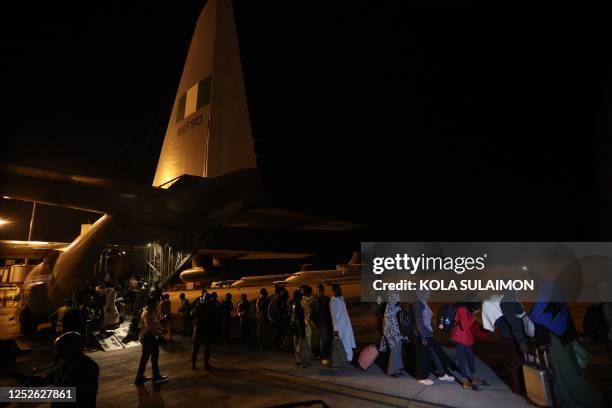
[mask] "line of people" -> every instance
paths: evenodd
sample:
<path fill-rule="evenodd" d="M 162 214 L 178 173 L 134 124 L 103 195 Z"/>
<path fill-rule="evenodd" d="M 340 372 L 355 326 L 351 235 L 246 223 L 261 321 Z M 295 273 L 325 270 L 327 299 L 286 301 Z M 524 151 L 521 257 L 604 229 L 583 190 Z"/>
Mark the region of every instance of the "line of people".
<path fill-rule="evenodd" d="M 339 284 L 331 286 L 334 295 L 331 299 L 325 294 L 325 285 L 318 285 L 316 297 L 310 286 L 306 285 L 293 293 L 293 298 L 289 300 L 289 293 L 282 285 L 276 285 L 274 294 L 270 296 L 265 288 L 261 288 L 259 296 L 254 303 L 255 331 L 258 350 L 264 350 L 270 341 L 274 350 L 310 354 L 326 363 L 329 359 L 334 336 L 340 339 L 343 344 L 348 361 L 351 361 L 355 342 L 349 317 Z M 231 322 L 231 314 L 233 309 L 232 296 L 229 292 L 222 303 L 215 302 L 216 292 L 209 296 L 205 289 L 203 295 L 194 302 L 195 308 L 187 307 L 187 301 L 182 293 L 180 310 L 186 329 L 190 324 L 190 318 L 195 317 L 197 334 L 199 326 L 208 325 L 204 330 L 211 333 L 211 343 L 221 333 L 222 342 L 227 343 Z M 239 321 L 240 341 L 244 348 L 249 347 L 251 337 L 252 303 L 243 292 L 236 306 L 236 315 Z M 295 355 L 301 366 L 307 366 L 309 359 L 301 358 Z M 211 307 L 199 312 L 197 306 L 211 302 Z M 209 360 L 205 355 L 205 364 Z M 299 348 L 301 342 L 305 343 Z"/>
<path fill-rule="evenodd" d="M 603 406 L 603 397 L 591 391 L 585 381 L 581 371 L 588 363 L 586 353 L 580 344 L 572 317 L 559 285 L 549 281 L 544 281 L 540 283 L 536 301 L 528 313 L 512 292 L 495 295 L 483 302 L 482 317 L 484 328 L 492 332 L 498 332 L 503 341 L 504 353 L 509 360 L 508 370 L 511 374 L 513 392 L 525 396 L 525 391 L 522 367 L 530 356 L 530 346 L 536 346 L 535 354 L 546 354 L 545 360 L 550 359 L 548 371 L 552 380 L 552 392 L 560 406 L 575 406 L 594 407 Z"/>
<path fill-rule="evenodd" d="M 588 362 L 588 355 L 579 343 L 571 314 L 559 288 L 550 282 L 541 283 L 538 299 L 528 313 L 512 292 L 495 295 L 483 302 L 465 302 L 442 306 L 435 319 L 429 304 L 429 291 L 416 292 L 417 300 L 413 305 L 401 304 L 398 292 L 389 292 L 387 303 L 381 304 L 380 311 L 382 316 L 380 328 L 381 338 L 378 350 L 383 358 L 386 375 L 396 378 L 410 370 L 409 364 L 414 363 L 416 380 L 422 385 L 432 385 L 431 372 L 441 381 L 458 381 L 465 390 L 477 390 L 490 384 L 477 376 L 475 360 L 474 345 L 478 339 L 486 339 L 489 332 L 497 332 L 502 339 L 502 353 L 508 360 L 507 368 L 510 374 L 512 392 L 526 397 L 523 368 L 534 346 L 550 358 L 552 385 L 553 392 L 560 406 L 584 406 L 595 407 L 603 405 L 602 397 L 589 390 L 580 371 Z M 437 328 L 447 333 L 456 348 L 457 363 L 451 359 L 434 338 L 434 319 L 437 323 Z M 476 318 L 479 313 L 482 318 L 482 327 Z"/>
<path fill-rule="evenodd" d="M 324 365 L 345 366 L 353 362 L 356 345 L 351 323 L 340 285 L 334 284 L 332 288 L 333 296 L 329 299 L 324 285 L 318 285 L 316 297 L 310 286 L 305 285 L 294 291 L 292 299 L 284 286 L 276 286 L 272 297 L 264 287 L 255 302 L 255 314 L 257 346 L 261 351 L 271 339 L 274 350 L 293 352 L 298 366 L 307 367 L 312 359 L 320 359 Z M 388 354 L 387 374 L 395 378 L 403 373 L 405 357 L 405 342 L 412 345 L 412 356 L 409 360 L 416 362 L 417 381 L 427 386 L 433 383 L 429 378 L 433 363 L 438 379 L 444 381 L 453 381 L 460 378 L 465 389 L 476 389 L 478 384 L 487 384 L 477 378 L 474 371 L 474 356 L 471 346 L 474 341 L 473 315 L 478 311 L 460 307 L 457 311 L 457 322 L 450 336 L 458 344 L 459 367 L 452 361 L 435 340 L 432 325 L 433 314 L 427 303 L 428 293 L 422 291 L 414 308 L 403 309 L 397 293 L 391 293 L 388 304 L 382 304 L 384 311 L 384 322 L 379 350 Z M 216 293 L 209 293 L 204 289 L 201 296 L 190 304 L 183 293 L 180 294 L 179 312 L 183 323 L 183 336 L 192 336 L 193 344 L 191 359 L 193 369 L 195 369 L 199 350 L 203 349 L 204 369 L 209 371 L 212 346 L 216 342 L 226 343 L 229 336 L 233 309 L 232 294 L 228 292 L 224 301 L 218 302 Z M 243 292 L 235 308 L 239 323 L 241 344 L 245 348 L 249 346 L 251 335 L 251 303 Z M 154 359 L 154 378 L 158 375 L 157 363 L 158 345 L 150 345 L 150 339 L 143 343 L 144 365 L 149 358 Z M 146 321 L 140 324 L 141 332 L 139 338 L 143 341 L 148 325 Z M 165 321 L 167 314 L 163 309 L 159 321 Z M 140 383 L 143 379 L 140 369 L 136 380 Z M 146 309 L 140 319 L 145 317 Z"/>
<path fill-rule="evenodd" d="M 388 301 L 380 305 L 380 342 L 374 348 L 382 359 L 385 373 L 395 379 L 414 367 L 414 377 L 421 385 L 431 385 L 434 381 L 459 382 L 464 389 L 476 390 L 489 384 L 477 376 L 473 346 L 476 340 L 488 337 L 487 332 L 496 332 L 500 335 L 510 374 L 512 391 L 525 396 L 522 370 L 532 344 L 549 354 L 553 369 L 551 375 L 555 395 L 562 406 L 602 406 L 601 398 L 589 390 L 580 371 L 585 364 L 571 314 L 557 286 L 543 282 L 536 302 L 528 313 L 512 292 L 495 295 L 481 303 L 459 303 L 441 307 L 436 318 L 429 304 L 429 291 L 417 292 L 417 301 L 412 305 L 401 304 L 398 292 L 389 292 Z M 298 366 L 306 368 L 314 358 L 319 358 L 323 364 L 341 367 L 353 363 L 361 365 L 361 356 L 354 361 L 355 338 L 340 285 L 333 284 L 331 298 L 326 295 L 326 286 L 318 285 L 316 295 L 306 284 L 293 292 L 291 300 L 286 288 L 277 285 L 271 297 L 265 288 L 260 290 L 259 297 L 252 303 L 243 292 L 235 308 L 229 292 L 223 301 L 218 301 L 217 294 L 205 291 L 192 304 L 181 293 L 179 309 L 183 322 L 183 336 L 192 336 L 193 346 L 191 357 L 192 369 L 195 369 L 199 352 L 203 349 L 204 369 L 209 371 L 212 347 L 215 342 L 228 342 L 234 309 L 239 321 L 241 344 L 247 348 L 250 343 L 252 314 L 256 324 L 257 347 L 262 351 L 270 342 L 275 350 L 293 352 Z M 141 290 L 147 296 L 137 300 L 137 304 L 146 299 L 145 306 L 138 316 L 138 337 L 142 345 L 142 353 L 135 383 L 140 384 L 150 380 L 157 382 L 165 381 L 167 376 L 161 374 L 159 367 L 159 347 L 164 334 L 173 332 L 169 295 Z M 57 334 L 83 330 L 75 308 L 70 299 L 55 313 Z M 445 331 L 456 347 L 457 361 L 452 360 L 434 338 L 435 329 Z M 76 296 L 81 300 L 79 307 L 92 303 L 93 295 Z M 149 359 L 152 363 L 152 379 L 144 375 Z M 86 307 L 95 315 L 95 305 Z M 479 313 L 482 319 L 482 328 L 476 319 Z"/>
<path fill-rule="evenodd" d="M 415 304 L 407 305 L 401 303 L 397 292 L 389 292 L 388 302 L 379 305 L 382 316 L 380 328 L 381 340 L 376 348 L 383 361 L 386 374 L 395 379 L 414 367 L 414 377 L 421 385 L 432 385 L 435 379 L 445 382 L 458 382 L 465 390 L 477 390 L 489 384 L 477 375 L 474 348 L 475 341 L 489 337 L 487 332 L 497 332 L 501 337 L 504 353 L 507 357 L 512 391 L 525 396 L 522 372 L 531 336 L 534 344 L 549 351 L 554 368 L 555 388 L 560 400 L 576 405 L 594 406 L 593 397 L 581 376 L 576 353 L 577 336 L 565 302 L 549 302 L 550 294 L 543 293 L 529 315 L 511 292 L 493 296 L 484 302 L 465 302 L 441 307 L 436 318 L 429 304 L 429 291 L 419 291 Z M 313 359 L 320 359 L 324 365 L 345 366 L 353 362 L 356 345 L 352 327 L 340 286 L 334 283 L 331 298 L 326 295 L 326 286 L 318 285 L 316 296 L 307 284 L 293 292 L 291 300 L 285 287 L 276 286 L 274 294 L 270 296 L 265 288 L 260 290 L 260 296 L 252 303 L 243 292 L 235 308 L 239 322 L 241 343 L 244 348 L 250 346 L 252 314 L 255 318 L 257 346 L 261 351 L 271 342 L 274 350 L 293 352 L 298 366 L 306 368 Z M 218 340 L 224 342 L 228 341 L 233 309 L 232 295 L 228 293 L 224 301 L 219 302 L 215 293 L 210 294 L 204 289 L 202 296 L 191 303 L 181 293 L 179 310 L 184 324 L 184 335 L 193 335 L 192 368 L 195 369 L 199 349 L 203 349 L 205 370 L 210 369 L 211 346 Z M 446 332 L 456 349 L 457 361 L 453 361 L 435 339 L 434 327 Z M 144 364 L 149 357 L 156 360 L 158 351 L 142 335 Z M 140 369 L 136 382 L 146 380 Z M 159 378 L 159 370 L 154 362 L 154 378 Z M 526 330 L 526 320 L 532 324 L 533 330 Z M 482 326 L 476 321 L 479 313 L 482 318 Z"/>
<path fill-rule="evenodd" d="M 249 347 L 251 335 L 251 304 L 255 305 L 256 336 L 258 349 L 263 350 L 270 341 L 275 351 L 294 352 L 299 367 L 307 367 L 313 357 L 319 359 L 325 364 L 332 364 L 332 355 L 342 354 L 345 367 L 353 358 L 353 351 L 356 346 L 351 324 L 340 286 L 332 285 L 332 298 L 326 295 L 324 285 L 318 285 L 316 297 L 311 287 L 306 285 L 295 291 L 291 300 L 286 289 L 280 285 L 275 287 L 275 292 L 271 297 L 265 288 L 261 288 L 259 297 L 252 303 L 243 292 L 235 308 L 239 323 L 241 344 L 244 348 Z M 209 371 L 213 344 L 228 342 L 234 306 L 231 293 L 226 294 L 225 300 L 219 303 L 216 292 L 210 293 L 204 288 L 201 296 L 190 303 L 183 293 L 179 294 L 180 304 L 178 309 L 183 323 L 183 336 L 191 336 L 193 343 L 191 358 L 191 368 L 195 370 L 199 352 L 203 349 L 204 369 Z M 162 331 L 163 321 L 172 322 L 169 316 L 170 304 L 158 309 L 156 297 L 149 297 L 145 308 L 138 319 L 139 337 L 142 344 L 142 355 L 135 383 L 140 384 L 151 379 L 144 375 L 145 368 L 150 358 L 152 362 L 153 374 L 153 381 L 163 381 L 166 377 L 160 374 L 158 363 L 159 345 L 163 332 L 172 330 L 171 324 Z M 341 349 L 341 353 L 333 353 L 332 344 L 336 350 Z M 169 302 L 164 294 L 163 300 Z"/>
<path fill-rule="evenodd" d="M 434 338 L 434 331 L 432 323 L 433 313 L 428 304 L 429 292 L 423 291 L 417 293 L 417 300 L 414 305 L 405 305 L 401 303 L 398 292 L 389 292 L 387 303 L 381 303 L 382 325 L 379 329 L 381 333 L 381 338 L 378 348 L 385 362 L 385 373 L 394 378 L 400 377 L 414 366 L 414 374 L 417 381 L 423 385 L 431 385 L 435 382 L 430 378 L 431 372 L 435 373 L 437 379 L 446 382 L 453 382 L 458 378 L 465 389 L 476 389 L 478 383 L 484 383 L 476 377 L 473 367 L 473 353 L 470 352 L 473 341 L 470 317 L 472 313 L 465 307 L 458 308 L 457 319 L 451 337 L 456 342 L 459 355 L 459 366 L 455 364 Z"/>
<path fill-rule="evenodd" d="M 290 304 L 290 332 L 293 338 L 294 351 L 297 365 L 303 368 L 308 366 L 312 358 L 320 359 L 324 365 L 342 366 L 347 365 L 353 360 L 353 351 L 356 345 L 352 327 L 341 288 L 338 284 L 331 285 L 333 295 L 330 299 L 325 293 L 325 286 L 321 284 L 317 288 L 317 296 L 313 296 L 311 287 L 307 285 L 302 286 L 299 290 L 294 291 L 292 300 Z"/>

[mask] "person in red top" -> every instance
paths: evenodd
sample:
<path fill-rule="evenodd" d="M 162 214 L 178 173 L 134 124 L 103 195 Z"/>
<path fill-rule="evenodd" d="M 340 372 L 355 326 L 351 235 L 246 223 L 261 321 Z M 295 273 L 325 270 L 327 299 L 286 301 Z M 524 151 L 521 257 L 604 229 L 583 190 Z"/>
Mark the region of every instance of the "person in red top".
<path fill-rule="evenodd" d="M 462 384 L 464 389 L 478 390 L 477 384 L 486 385 L 486 383 L 477 379 L 475 367 L 475 360 L 473 346 L 476 334 L 479 338 L 481 334 L 474 316 L 480 309 L 480 304 L 474 305 L 469 305 L 462 305 L 458 307 L 455 315 L 454 324 L 451 334 L 451 338 L 455 343 L 458 356 L 458 363 L 462 377 Z"/>

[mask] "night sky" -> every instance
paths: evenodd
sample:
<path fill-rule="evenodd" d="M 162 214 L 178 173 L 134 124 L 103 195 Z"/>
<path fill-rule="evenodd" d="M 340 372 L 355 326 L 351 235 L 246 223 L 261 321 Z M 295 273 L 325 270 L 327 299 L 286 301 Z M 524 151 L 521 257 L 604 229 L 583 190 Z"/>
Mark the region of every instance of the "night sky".
<path fill-rule="evenodd" d="M 362 239 L 417 241 L 422 240 L 612 240 L 610 217 L 611 147 L 609 128 L 611 50 L 597 41 L 606 37 L 595 25 L 577 28 L 570 19 L 530 19 L 528 13 L 488 12 L 488 17 L 468 4 L 449 6 L 429 2 L 378 6 L 352 2 L 350 6 L 286 1 L 282 5 L 244 0 L 234 2 L 256 150 L 272 203 L 324 216 L 358 221 L 371 227 Z M 204 2 L 161 3 L 108 1 L 77 6 L 57 3 L 1 13 L 7 20 L 0 42 L 1 63 L 0 126 L 3 161 L 88 175 L 130 179 L 150 184 L 195 22 Z M 34 240 L 70 240 L 78 231 L 78 223 L 96 219 L 96 215 L 43 206 Z M 26 239 L 30 205 L 1 201 L 0 215 L 17 221 L 0 231 L 0 239 Z"/>

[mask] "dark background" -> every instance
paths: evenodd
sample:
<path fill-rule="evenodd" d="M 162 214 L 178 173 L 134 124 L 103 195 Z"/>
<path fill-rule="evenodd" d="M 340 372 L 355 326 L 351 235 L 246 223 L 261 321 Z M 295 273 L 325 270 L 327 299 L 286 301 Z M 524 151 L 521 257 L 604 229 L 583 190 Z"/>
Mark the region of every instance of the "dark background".
<path fill-rule="evenodd" d="M 610 47 L 602 43 L 606 33 L 596 23 L 578 26 L 575 16 L 540 18 L 530 11 L 478 10 L 470 4 L 413 3 L 409 6 L 390 3 L 383 5 L 273 2 L 234 1 L 249 104 L 259 164 L 272 199 L 280 205 L 325 216 L 357 221 L 371 227 L 356 240 L 533 240 L 612 240 L 610 217 L 611 146 L 608 125 L 610 114 Z M 2 11 L 0 124 L 2 161 L 83 174 L 151 182 L 195 21 L 204 2 L 161 3 L 108 1 L 103 3 L 34 5 Z M 96 215 L 42 205 L 33 239 L 69 241 L 78 233 L 78 223 L 95 220 Z M 30 204 L 0 200 L 0 215 L 15 222 L 0 229 L 2 239 L 26 239 Z"/>

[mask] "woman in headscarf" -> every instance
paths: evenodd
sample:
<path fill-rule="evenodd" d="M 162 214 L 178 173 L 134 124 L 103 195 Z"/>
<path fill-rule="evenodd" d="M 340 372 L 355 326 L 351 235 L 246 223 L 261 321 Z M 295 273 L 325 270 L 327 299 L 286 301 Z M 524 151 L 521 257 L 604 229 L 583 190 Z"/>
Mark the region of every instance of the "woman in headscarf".
<path fill-rule="evenodd" d="M 294 346 L 296 362 L 298 367 L 305 368 L 309 365 L 311 354 L 310 348 L 307 341 L 305 324 L 304 311 L 302 304 L 302 294 L 299 290 L 295 290 L 293 295 L 293 299 L 291 303 L 291 322 L 294 339 Z"/>
<path fill-rule="evenodd" d="M 484 301 L 482 307 L 482 315 L 483 327 L 487 330 L 491 332 L 497 331 L 502 339 L 505 355 L 510 357 L 511 360 L 508 369 L 511 374 L 512 382 L 512 391 L 517 394 L 522 394 L 523 385 L 522 368 L 524 361 L 523 355 L 527 350 L 527 337 L 525 333 L 522 318 L 524 311 L 522 306 L 515 298 L 512 294 L 497 294 Z"/>
<path fill-rule="evenodd" d="M 454 377 L 446 373 L 445 366 L 450 370 L 454 365 L 446 354 L 437 343 L 433 335 L 432 319 L 433 313 L 428 304 L 430 293 L 428 290 L 415 292 L 418 300 L 414 304 L 415 317 L 415 321 L 418 332 L 418 337 L 415 336 L 415 342 L 414 346 L 417 354 L 418 375 L 419 379 L 418 382 L 424 385 L 432 385 L 433 381 L 428 378 L 431 366 L 429 361 L 423 362 L 423 360 L 433 360 L 436 370 L 436 374 L 439 380 L 451 382 L 455 381 Z"/>
<path fill-rule="evenodd" d="M 332 287 L 333 296 L 330 301 L 330 306 L 334 336 L 338 336 L 341 340 L 345 350 L 348 362 L 350 363 L 353 358 L 353 350 L 356 346 L 352 327 L 343 296 L 341 288 L 338 284 L 333 284 Z"/>
<path fill-rule="evenodd" d="M 548 350 L 554 378 L 554 383 L 562 406 L 598 407 L 603 405 L 602 401 L 589 390 L 580 373 L 580 369 L 572 343 L 577 339 L 573 321 L 560 288 L 551 281 L 541 283 L 538 293 L 537 300 L 532 309 L 530 317 L 535 327 L 535 337 L 537 345 Z"/>
<path fill-rule="evenodd" d="M 379 351 L 389 353 L 389 357 L 387 367 L 386 374 L 394 378 L 398 377 L 403 369 L 402 352 L 402 336 L 400 332 L 397 316 L 401 309 L 400 299 L 398 293 L 394 292 L 389 292 L 387 306 L 384 314 L 383 329 L 383 335 L 380 342 Z"/>

